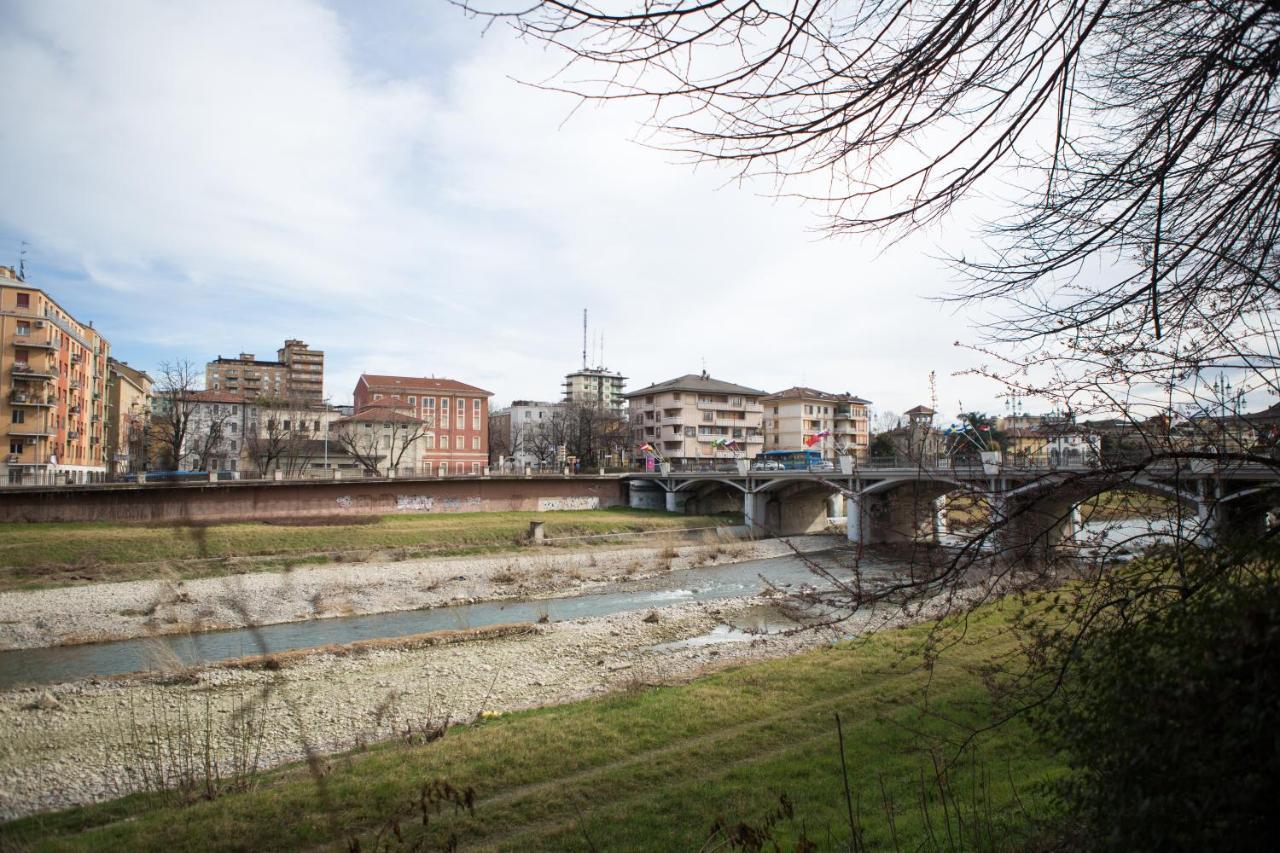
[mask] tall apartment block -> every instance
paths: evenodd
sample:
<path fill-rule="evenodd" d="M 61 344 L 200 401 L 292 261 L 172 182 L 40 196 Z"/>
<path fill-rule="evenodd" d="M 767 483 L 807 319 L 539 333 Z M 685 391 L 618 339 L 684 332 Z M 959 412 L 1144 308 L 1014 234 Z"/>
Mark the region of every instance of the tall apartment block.
<path fill-rule="evenodd" d="M 278 350 L 278 361 L 284 365 L 286 372 L 286 386 L 290 398 L 306 404 L 321 405 L 324 401 L 323 380 L 324 352 L 310 349 L 302 340 L 290 339 L 284 342 L 284 346 Z"/>
<path fill-rule="evenodd" d="M 761 451 L 764 440 L 762 432 L 763 407 L 760 401 L 767 392 L 712 378 L 705 371 L 658 383 L 627 394 L 633 443 L 637 445 L 649 444 L 660 451 L 663 457 L 673 462 L 684 463 L 717 459 L 751 458 Z M 736 444 L 737 451 L 726 447 L 731 442 Z"/>
<path fill-rule="evenodd" d="M 78 322 L 46 292 L 27 283 L 11 268 L 0 266 L 0 369 L 7 392 L 0 400 L 0 440 L 8 444 L 0 474 L 4 482 L 15 484 L 47 484 L 101 480 L 107 473 L 104 412 L 109 344 L 90 324 Z"/>
<path fill-rule="evenodd" d="M 765 450 L 780 450 L 811 449 L 821 451 L 823 458 L 832 459 L 849 454 L 865 460 L 869 444 L 869 401 L 848 393 L 836 394 L 805 387 L 794 387 L 762 397 L 761 401 L 765 408 L 764 428 Z M 827 433 L 812 445 L 807 442 Z"/>
<path fill-rule="evenodd" d="M 565 392 L 564 401 L 571 403 L 580 403 L 598 406 L 621 417 L 626 401 L 624 390 L 626 377 L 618 373 L 611 372 L 602 368 L 585 368 L 566 375 L 564 385 Z"/>
<path fill-rule="evenodd" d="M 251 353 L 242 353 L 236 358 L 219 357 L 206 365 L 205 389 L 231 394 L 249 401 L 260 398 L 291 399 L 304 404 L 319 406 L 324 402 L 323 383 L 324 351 L 313 350 L 300 340 L 290 339 L 277 351 L 277 361 L 259 360 Z"/>

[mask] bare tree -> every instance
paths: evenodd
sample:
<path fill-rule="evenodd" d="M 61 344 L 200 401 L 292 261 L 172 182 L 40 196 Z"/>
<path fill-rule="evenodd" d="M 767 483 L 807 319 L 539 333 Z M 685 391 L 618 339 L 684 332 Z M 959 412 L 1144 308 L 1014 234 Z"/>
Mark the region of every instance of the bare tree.
<path fill-rule="evenodd" d="M 428 427 L 424 420 L 397 412 L 390 408 L 378 409 L 371 408 L 337 423 L 333 436 L 336 443 L 367 471 L 376 474 L 399 468 L 401 463 L 410 450 L 427 435 Z"/>
<path fill-rule="evenodd" d="M 202 378 L 196 366 L 188 360 L 161 363 L 153 393 L 159 403 L 157 416 L 152 420 L 151 433 L 155 455 L 161 467 L 172 468 L 179 467 L 192 426 L 192 417 L 198 404 L 195 393 L 202 386 Z"/>
<path fill-rule="evenodd" d="M 265 476 L 273 470 L 281 471 L 286 477 L 300 476 L 316 454 L 316 442 L 322 438 L 319 413 L 313 406 L 297 399 L 261 398 L 255 401 L 257 427 L 246 436 L 246 446 L 260 476 Z"/>

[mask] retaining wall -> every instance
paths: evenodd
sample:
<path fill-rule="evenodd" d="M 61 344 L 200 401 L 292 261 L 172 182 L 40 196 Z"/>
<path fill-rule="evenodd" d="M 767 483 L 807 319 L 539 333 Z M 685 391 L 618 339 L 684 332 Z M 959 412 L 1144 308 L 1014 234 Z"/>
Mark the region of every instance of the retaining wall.
<path fill-rule="evenodd" d="M 481 477 L 473 478 L 374 479 L 323 481 L 256 481 L 185 484 L 118 484 L 75 487 L 27 488 L 0 491 L 0 522 L 65 522 L 106 521 L 178 523 L 373 514 L 500 511 L 546 511 L 604 508 L 627 505 L 626 486 L 618 477 L 578 477 L 566 478 Z"/>

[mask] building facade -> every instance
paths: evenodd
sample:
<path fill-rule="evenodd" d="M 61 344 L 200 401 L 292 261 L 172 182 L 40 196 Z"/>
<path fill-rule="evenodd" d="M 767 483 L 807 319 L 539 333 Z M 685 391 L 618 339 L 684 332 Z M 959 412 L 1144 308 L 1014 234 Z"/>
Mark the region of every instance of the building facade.
<path fill-rule="evenodd" d="M 763 424 L 764 450 L 792 450 L 808 448 L 821 451 L 823 458 L 832 459 L 838 456 L 850 455 L 866 460 L 869 443 L 869 401 L 848 393 L 834 394 L 804 387 L 793 387 L 761 398 L 765 411 Z M 811 445 L 807 442 L 824 433 L 828 434 Z"/>
<path fill-rule="evenodd" d="M 414 465 L 422 474 L 480 474 L 488 464 L 489 446 L 489 391 L 453 379 L 362 374 L 353 392 L 355 419 L 370 408 L 388 409 L 421 421 L 423 425 L 418 457 Z"/>
<path fill-rule="evenodd" d="M 235 358 L 218 357 L 206 365 L 205 386 L 207 390 L 234 395 L 246 400 L 264 398 L 296 400 L 305 405 L 322 405 L 324 400 L 323 381 L 324 352 L 310 349 L 302 340 L 290 339 L 277 352 L 278 360 L 258 360 L 253 353 L 241 353 Z"/>
<path fill-rule="evenodd" d="M 44 484 L 98 481 L 108 473 L 105 411 L 109 344 L 91 325 L 76 320 L 47 293 L 26 283 L 10 267 L 0 267 L 0 368 L 8 393 L 0 400 L 0 440 L 7 444 L 0 481 L 13 484 Z"/>
<path fill-rule="evenodd" d="M 278 352 L 278 361 L 284 365 L 286 372 L 286 396 L 290 399 L 305 404 L 319 406 L 324 403 L 323 372 L 324 368 L 324 351 L 310 349 L 304 341 L 289 338 Z"/>
<path fill-rule="evenodd" d="M 146 466 L 145 440 L 152 406 L 151 396 L 153 381 L 149 374 L 109 357 L 108 366 L 106 415 L 107 423 L 107 462 L 109 473 L 116 476 L 144 471 Z"/>
<path fill-rule="evenodd" d="M 623 375 L 609 371 L 602 367 L 591 369 L 585 368 L 566 375 L 564 383 L 564 402 L 591 405 L 605 409 L 621 417 L 627 402 L 627 396 L 624 392 L 626 379 Z"/>
<path fill-rule="evenodd" d="M 540 466 L 554 463 L 555 452 L 549 445 L 555 441 L 555 429 L 551 426 L 564 407 L 563 403 L 517 400 L 509 406 L 494 412 L 491 420 L 490 443 L 492 451 L 491 465 L 498 468 L 514 468 L 522 470 L 526 466 Z"/>
<path fill-rule="evenodd" d="M 761 400 L 767 392 L 712 378 L 705 372 L 699 374 L 690 374 L 627 393 L 632 443 L 637 447 L 647 444 L 658 450 L 664 458 L 674 463 L 686 464 L 754 457 L 764 446 L 762 426 L 764 409 Z M 737 443 L 737 451 L 724 446 L 731 442 Z"/>

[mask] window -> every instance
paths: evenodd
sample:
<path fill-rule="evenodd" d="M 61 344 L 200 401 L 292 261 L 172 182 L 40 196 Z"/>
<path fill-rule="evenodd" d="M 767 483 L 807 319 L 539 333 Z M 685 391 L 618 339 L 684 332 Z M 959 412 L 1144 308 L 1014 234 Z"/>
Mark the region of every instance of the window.
<path fill-rule="evenodd" d="M 423 397 L 423 408 L 426 410 L 434 411 L 435 407 L 435 398 L 431 397 Z"/>
<path fill-rule="evenodd" d="M 455 464 L 455 472 L 460 475 L 465 473 L 465 467 L 464 463 L 459 462 Z"/>
<path fill-rule="evenodd" d="M 30 335 L 30 325 L 25 322 L 18 322 L 16 325 L 16 335 Z"/>
<path fill-rule="evenodd" d="M 425 437 L 425 449 L 435 449 L 435 437 L 434 433 L 428 432 Z"/>
<path fill-rule="evenodd" d="M 532 415 L 532 411 L 526 410 L 523 414 L 523 419 L 527 420 L 531 419 Z"/>
<path fill-rule="evenodd" d="M 21 424 L 25 422 L 25 411 L 21 409 L 15 408 L 12 411 L 12 423 Z"/>
<path fill-rule="evenodd" d="M 11 440 L 9 448 L 9 452 L 12 454 L 21 454 L 23 450 L 23 440 Z"/>
<path fill-rule="evenodd" d="M 376 400 L 381 400 L 383 396 L 379 393 L 375 393 L 374 395 L 373 393 L 373 398 L 376 402 Z"/>
<path fill-rule="evenodd" d="M 417 401 L 416 396 L 408 396 L 407 401 L 410 407 L 416 407 Z"/>
<path fill-rule="evenodd" d="M 474 399 L 472 407 L 474 413 L 479 413 L 481 410 L 481 399 Z"/>
<path fill-rule="evenodd" d="M 480 450 L 480 436 L 473 436 L 472 441 L 472 450 Z"/>
<path fill-rule="evenodd" d="M 229 432 L 234 435 L 237 430 L 237 425 L 234 421 L 229 424 Z"/>
<path fill-rule="evenodd" d="M 473 414 L 472 421 L 472 430 L 480 430 L 480 416 L 477 414 Z"/>
<path fill-rule="evenodd" d="M 447 415 L 449 408 L 449 399 L 441 397 L 440 400 L 440 408 L 442 415 L 447 417 Z"/>
<path fill-rule="evenodd" d="M 449 435 L 440 435 L 440 449 L 449 449 Z"/>
<path fill-rule="evenodd" d="M 457 410 L 457 418 L 456 420 L 458 429 L 465 429 L 465 409 L 460 405 Z"/>
<path fill-rule="evenodd" d="M 21 292 L 16 294 L 17 301 L 16 304 L 18 308 L 30 308 L 30 294 Z"/>
<path fill-rule="evenodd" d="M 471 468 L 471 474 L 475 475 L 480 473 L 480 469 L 481 467 L 479 463 L 472 463 Z"/>

